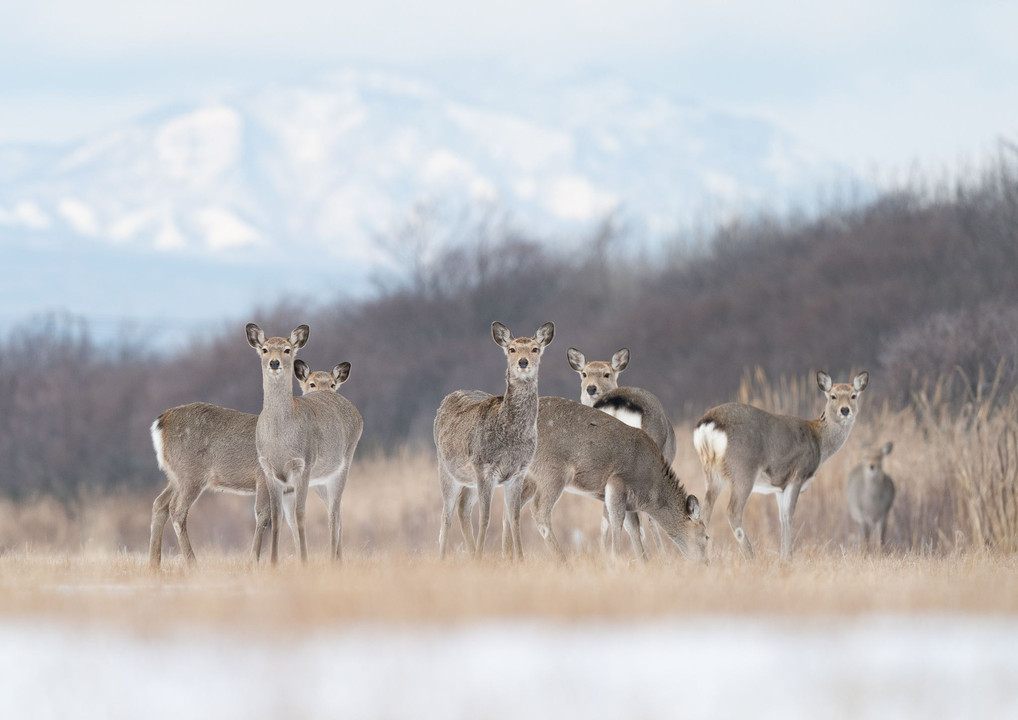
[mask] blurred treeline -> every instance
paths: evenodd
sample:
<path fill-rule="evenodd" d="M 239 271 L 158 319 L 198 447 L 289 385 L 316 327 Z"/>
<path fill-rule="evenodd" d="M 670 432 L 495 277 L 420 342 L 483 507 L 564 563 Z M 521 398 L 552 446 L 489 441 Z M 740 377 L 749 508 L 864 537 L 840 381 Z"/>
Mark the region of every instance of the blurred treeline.
<path fill-rule="evenodd" d="M 499 393 L 504 386 L 504 359 L 490 337 L 490 322 L 500 319 L 519 335 L 530 335 L 545 320 L 554 320 L 558 334 L 541 362 L 540 393 L 577 397 L 580 383 L 565 361 L 567 347 L 576 346 L 590 359 L 608 359 L 617 348 L 630 347 L 633 361 L 620 380 L 658 393 L 677 421 L 694 418 L 707 407 L 734 398 L 748 370 L 759 368 L 770 378 L 799 378 L 825 368 L 840 382 L 857 368 L 871 371 L 869 401 L 905 408 L 929 382 L 953 373 L 962 380 L 948 403 L 960 403 L 985 391 L 979 384 L 996 377 L 999 398 L 1018 388 L 1018 162 L 1003 153 L 974 176 L 929 186 L 918 181 L 866 203 L 833 208 L 819 216 L 760 217 L 726 223 L 698 237 L 677 237 L 661 252 L 632 253 L 623 235 L 607 224 L 603 231 L 564 252 L 518 232 L 482 226 L 439 248 L 412 228 L 382 241 L 403 266 L 370 299 L 300 300 L 257 311 L 169 356 L 126 342 L 112 346 L 93 340 L 84 324 L 52 317 L 31 323 L 0 341 L 0 494 L 18 499 L 46 493 L 71 502 L 87 492 L 154 487 L 162 482 L 150 443 L 149 426 L 164 408 L 199 400 L 256 413 L 261 405 L 260 363 L 244 339 L 244 320 L 257 321 L 269 335 L 284 335 L 302 321 L 311 325 L 310 342 L 300 355 L 316 370 L 350 360 L 353 372 L 343 391 L 364 414 L 365 428 L 360 454 L 428 444 L 435 410 L 446 393 L 463 387 Z"/>

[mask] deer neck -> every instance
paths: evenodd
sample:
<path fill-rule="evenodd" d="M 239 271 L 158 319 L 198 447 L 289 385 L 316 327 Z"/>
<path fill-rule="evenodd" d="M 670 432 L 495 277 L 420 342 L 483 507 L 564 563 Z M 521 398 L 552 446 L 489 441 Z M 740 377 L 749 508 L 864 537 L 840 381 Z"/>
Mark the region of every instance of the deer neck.
<path fill-rule="evenodd" d="M 505 416 L 507 421 L 513 424 L 519 423 L 532 417 L 535 428 L 538 409 L 538 385 L 536 376 L 523 380 L 513 379 L 511 373 L 507 371 L 506 390 L 502 407 L 502 412 Z"/>
<path fill-rule="evenodd" d="M 286 418 L 292 416 L 294 412 L 294 400 L 290 376 L 284 373 L 279 377 L 274 377 L 263 371 L 263 402 L 262 415 L 275 418 Z"/>
<path fill-rule="evenodd" d="M 819 442 L 821 455 L 820 459 L 821 465 L 840 449 L 846 441 L 854 424 L 854 416 L 847 424 L 829 420 L 825 411 L 819 418 L 808 422 Z"/>

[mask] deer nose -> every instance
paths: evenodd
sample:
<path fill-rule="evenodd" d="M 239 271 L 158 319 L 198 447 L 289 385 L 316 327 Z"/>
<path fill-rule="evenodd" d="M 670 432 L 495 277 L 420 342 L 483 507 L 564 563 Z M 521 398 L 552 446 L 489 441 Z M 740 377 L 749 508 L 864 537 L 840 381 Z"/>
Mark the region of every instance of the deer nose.
<path fill-rule="evenodd" d="M 518 363 L 520 368 L 525 369 L 529 366 L 529 362 L 527 358 L 521 358 Z"/>
<path fill-rule="evenodd" d="M 844 405 L 841 409 L 841 414 L 847 418 L 850 414 L 850 408 Z"/>
<path fill-rule="evenodd" d="M 596 386 L 592 385 L 588 385 L 586 389 L 587 394 L 592 396 L 596 394 L 597 391 Z"/>
<path fill-rule="evenodd" d="M 270 361 L 269 365 L 272 370 L 276 370 L 279 369 L 280 363 L 278 359 L 274 359 Z"/>

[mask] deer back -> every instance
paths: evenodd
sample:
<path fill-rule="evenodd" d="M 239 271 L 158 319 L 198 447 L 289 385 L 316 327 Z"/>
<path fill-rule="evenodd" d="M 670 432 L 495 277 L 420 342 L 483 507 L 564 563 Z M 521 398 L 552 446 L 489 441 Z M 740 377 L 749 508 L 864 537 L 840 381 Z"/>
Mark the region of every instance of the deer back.
<path fill-rule="evenodd" d="M 662 403 L 655 395 L 642 388 L 627 386 L 623 386 L 607 392 L 594 404 L 594 408 L 607 413 L 628 425 L 639 428 L 646 432 L 659 447 L 665 459 L 669 462 L 675 461 L 676 445 L 674 426 L 668 418 Z"/>
<path fill-rule="evenodd" d="M 257 480 L 263 472 L 257 460 L 255 437 L 257 416 L 207 403 L 199 402 L 167 409 L 152 425 L 152 434 L 160 468 L 175 476 L 177 483 L 207 486 L 212 489 L 244 493 L 254 492 Z"/>
<path fill-rule="evenodd" d="M 720 459 L 735 477 L 752 483 L 759 472 L 766 473 L 772 482 L 780 486 L 789 478 L 807 479 L 813 476 L 821 463 L 821 442 L 813 422 L 789 416 L 773 414 L 752 406 L 740 403 L 726 403 L 707 412 L 697 424 L 697 429 L 705 428 L 725 436 L 724 450 Z"/>

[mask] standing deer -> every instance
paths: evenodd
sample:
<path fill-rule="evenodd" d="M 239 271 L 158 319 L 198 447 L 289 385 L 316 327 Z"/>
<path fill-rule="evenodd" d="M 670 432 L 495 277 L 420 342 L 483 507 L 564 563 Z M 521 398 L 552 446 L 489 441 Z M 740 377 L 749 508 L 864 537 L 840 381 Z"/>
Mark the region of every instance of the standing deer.
<path fill-rule="evenodd" d="M 493 322 L 491 331 L 494 341 L 503 348 L 507 361 L 505 394 L 497 397 L 481 391 L 456 391 L 446 396 L 438 409 L 434 423 L 434 436 L 438 459 L 438 472 L 443 498 L 443 508 L 439 539 L 440 557 L 445 557 L 453 511 L 457 511 L 469 546 L 473 542 L 467 532 L 470 517 L 464 517 L 463 507 L 475 497 L 479 500 L 479 520 L 477 540 L 472 549 L 477 559 L 481 558 L 490 519 L 490 508 L 495 486 L 504 485 L 506 514 L 514 558 L 522 558 L 519 524 L 523 479 L 537 449 L 538 373 L 541 355 L 554 336 L 554 324 L 548 321 L 538 329 L 533 337 L 514 337 L 507 327 L 499 322 Z"/>
<path fill-rule="evenodd" d="M 886 523 L 895 495 L 895 488 L 892 478 L 883 471 L 883 460 L 893 450 L 893 442 L 888 442 L 881 447 L 869 452 L 864 462 L 851 469 L 846 487 L 846 496 L 851 517 L 860 527 L 859 545 L 861 550 L 868 550 L 871 531 L 876 530 L 880 548 L 884 549 L 885 541 Z"/>
<path fill-rule="evenodd" d="M 255 505 L 256 527 L 251 549 L 252 562 L 258 562 L 264 531 L 270 524 L 269 500 L 263 470 L 258 462 L 255 441 L 257 415 L 199 402 L 167 409 L 150 427 L 159 467 L 167 476 L 169 483 L 153 504 L 150 544 L 150 564 L 154 569 L 161 565 L 163 528 L 171 515 L 180 550 L 190 564 L 196 561 L 187 532 L 187 515 L 191 506 L 205 490 L 256 496 Z M 306 364 L 299 359 L 295 365 L 295 374 L 305 394 L 317 388 L 305 388 L 300 376 L 302 371 L 321 382 L 328 378 L 334 391 L 349 377 L 350 363 L 342 363 L 335 368 L 346 367 L 342 378 L 323 371 L 308 373 Z"/>
<path fill-rule="evenodd" d="M 613 557 L 620 548 L 624 516 L 637 511 L 646 512 L 688 558 L 705 561 L 707 537 L 704 524 L 699 518 L 699 503 L 696 497 L 687 493 L 656 445 L 647 434 L 604 413 L 563 398 L 543 397 L 539 403 L 537 452 L 527 474 L 522 493 L 523 505 L 533 499 L 533 513 L 539 532 L 551 550 L 561 559 L 564 554 L 552 528 L 551 513 L 564 490 L 604 501 L 610 530 L 610 550 Z M 638 535 L 632 539 L 639 553 L 642 546 L 637 546 Z"/>
<path fill-rule="evenodd" d="M 791 522 L 799 494 L 812 480 L 821 464 L 834 454 L 846 441 L 856 420 L 859 394 L 867 387 L 869 374 L 861 371 L 850 384 L 833 384 L 829 375 L 822 371 L 817 374 L 817 383 L 828 399 L 820 418 L 808 421 L 793 417 L 773 414 L 743 403 L 727 403 L 709 410 L 697 423 L 692 439 L 706 474 L 704 521 L 709 523 L 714 503 L 725 484 L 731 487 L 728 518 L 735 537 L 745 555 L 752 558 L 752 548 L 743 526 L 744 509 L 751 493 L 776 494 L 781 528 L 781 557 L 791 558 L 792 541 Z"/>
<path fill-rule="evenodd" d="M 582 353 L 575 348 L 568 348 L 567 357 L 570 367 L 581 376 L 581 402 L 585 405 L 601 410 L 629 425 L 643 430 L 655 441 L 667 462 L 674 462 L 676 446 L 674 427 L 669 419 L 661 402 L 655 395 L 639 387 L 618 386 L 617 377 L 629 365 L 630 353 L 628 348 L 619 349 L 609 361 L 587 361 Z M 641 555 L 645 554 L 640 520 L 638 514 L 634 512 L 626 514 L 625 527 Z M 606 508 L 602 523 L 602 541 L 606 540 L 609 527 Z"/>
<path fill-rule="evenodd" d="M 662 403 L 655 395 L 642 388 L 618 385 L 617 376 L 629 365 L 630 351 L 625 347 L 614 354 L 610 362 L 600 361 L 587 362 L 583 354 L 575 348 L 569 348 L 567 356 L 570 367 L 581 376 L 581 403 L 601 410 L 615 417 L 628 425 L 642 429 L 653 439 L 668 462 L 674 462 L 676 450 L 674 427 L 668 418 Z"/>
<path fill-rule="evenodd" d="M 270 501 L 271 533 L 271 562 L 277 562 L 280 505 L 294 531 L 294 538 L 302 564 L 307 562 L 305 523 L 306 500 L 309 487 L 323 484 L 327 496 L 331 558 L 336 561 L 342 558 L 341 499 L 354 453 L 363 429 L 363 421 L 355 406 L 340 394 L 317 391 L 294 398 L 291 379 L 296 352 L 306 344 L 310 333 L 307 325 L 300 325 L 287 337 L 267 337 L 255 323 L 249 323 L 246 327 L 247 342 L 260 354 L 263 385 L 263 405 L 256 424 L 256 444 L 258 460 L 264 472 Z"/>

